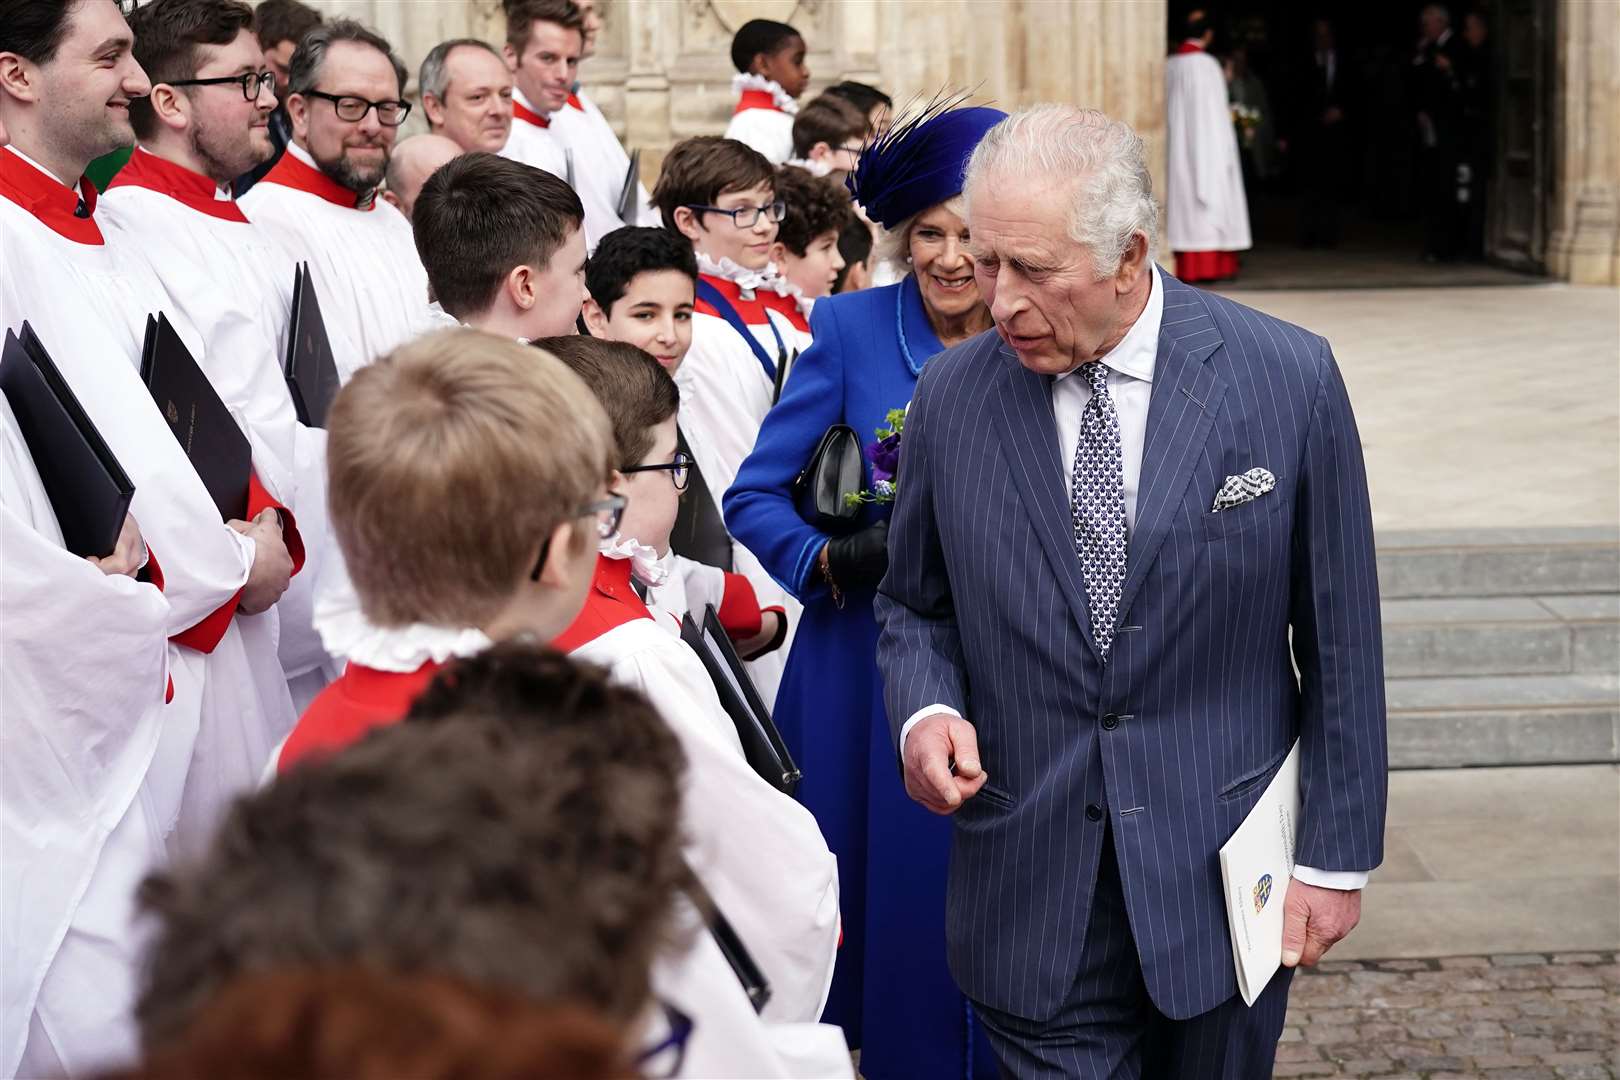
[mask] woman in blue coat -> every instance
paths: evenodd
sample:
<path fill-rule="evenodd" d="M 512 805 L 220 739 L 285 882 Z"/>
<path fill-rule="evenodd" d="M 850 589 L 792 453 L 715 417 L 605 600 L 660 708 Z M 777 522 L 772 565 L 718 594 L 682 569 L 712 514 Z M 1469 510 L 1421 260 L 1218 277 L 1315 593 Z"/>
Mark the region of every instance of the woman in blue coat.
<path fill-rule="evenodd" d="M 727 527 L 805 607 L 777 697 L 775 718 L 804 776 L 798 795 L 816 817 L 839 865 L 844 938 L 824 1019 L 842 1026 L 868 1080 L 997 1076 L 994 1060 L 947 968 L 943 907 L 951 822 L 930 814 L 905 796 L 876 664 L 875 587 L 886 568 L 887 505 L 868 505 L 857 533 L 834 538 L 801 520 L 790 489 L 829 426 L 845 422 L 870 443 L 891 410 L 906 408 L 925 363 L 943 349 L 989 328 L 992 320 L 976 289 L 960 192 L 964 165 L 981 136 L 1005 115 L 990 108 L 945 108 L 897 126 L 862 154 L 851 184 L 857 201 L 884 230 L 878 249 L 906 275 L 898 284 L 820 300 L 811 315 L 813 344 L 799 360 L 723 503 Z"/>

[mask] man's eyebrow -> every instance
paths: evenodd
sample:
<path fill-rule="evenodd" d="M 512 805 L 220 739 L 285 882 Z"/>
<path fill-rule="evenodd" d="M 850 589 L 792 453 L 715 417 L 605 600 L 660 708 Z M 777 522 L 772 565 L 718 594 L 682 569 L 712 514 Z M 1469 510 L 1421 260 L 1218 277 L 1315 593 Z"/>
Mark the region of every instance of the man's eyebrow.
<path fill-rule="evenodd" d="M 92 55 L 98 55 L 114 48 L 120 51 L 126 50 L 132 46 L 133 38 L 129 35 L 117 35 L 105 40 L 92 50 Z"/>

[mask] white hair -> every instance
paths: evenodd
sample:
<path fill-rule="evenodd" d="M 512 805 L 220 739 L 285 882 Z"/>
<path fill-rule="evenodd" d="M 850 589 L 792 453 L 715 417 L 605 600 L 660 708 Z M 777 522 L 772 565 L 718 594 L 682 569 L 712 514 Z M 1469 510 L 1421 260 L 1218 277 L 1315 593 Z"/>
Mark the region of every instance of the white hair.
<path fill-rule="evenodd" d="M 1096 110 L 1046 103 L 1013 114 L 994 126 L 977 145 L 967 165 L 964 191 L 971 206 L 973 188 L 996 177 L 1031 176 L 1052 178 L 1053 191 L 1061 191 L 1060 179 L 1073 178 L 1069 225 L 1069 238 L 1089 249 L 1098 278 L 1114 275 L 1136 235 L 1144 236 L 1148 259 L 1152 260 L 1159 230 L 1159 206 L 1155 200 L 1142 139 L 1127 125 Z M 993 198 L 993 185 L 985 191 Z"/>
<path fill-rule="evenodd" d="M 873 265 L 886 265 L 903 277 L 908 271 L 910 236 L 918 218 L 929 210 L 923 210 L 903 220 L 890 230 L 878 225 L 878 232 L 874 242 Z M 965 198 L 959 193 L 937 205 L 956 215 L 966 222 L 967 216 Z"/>

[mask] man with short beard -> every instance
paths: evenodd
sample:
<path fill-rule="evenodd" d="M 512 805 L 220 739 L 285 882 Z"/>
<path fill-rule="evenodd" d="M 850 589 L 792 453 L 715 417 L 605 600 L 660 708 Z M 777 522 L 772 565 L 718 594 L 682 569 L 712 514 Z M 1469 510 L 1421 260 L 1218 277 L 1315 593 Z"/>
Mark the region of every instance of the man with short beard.
<path fill-rule="evenodd" d="M 325 435 L 299 424 L 279 360 L 288 332 L 294 260 L 231 199 L 231 181 L 271 155 L 273 145 L 266 126 L 276 102 L 262 52 L 251 28 L 252 10 L 238 0 L 153 0 L 130 15 L 135 57 L 154 85 L 149 96 L 130 103 L 137 148 L 102 199 L 103 223 L 150 263 L 152 276 L 168 295 L 170 315 L 178 311 L 201 335 L 204 349 L 196 357 L 216 389 L 241 419 L 259 448 L 259 473 L 272 492 L 298 515 L 309 562 L 279 606 L 282 619 L 279 653 L 296 706 L 302 707 L 336 673 L 312 626 L 312 584 L 324 553 L 332 548 L 325 526 Z M 353 347 L 337 341 L 334 355 L 353 357 Z"/>
<path fill-rule="evenodd" d="M 407 218 L 378 195 L 398 132 L 411 106 L 401 99 L 407 73 L 386 40 L 354 21 L 337 19 L 306 33 L 291 61 L 287 105 L 295 137 L 277 166 L 241 200 L 242 211 L 277 238 L 296 260 L 309 262 L 328 330 L 338 330 L 356 350 L 336 357 L 340 377 L 345 381 L 358 368 L 415 336 L 427 322 L 427 284 Z"/>

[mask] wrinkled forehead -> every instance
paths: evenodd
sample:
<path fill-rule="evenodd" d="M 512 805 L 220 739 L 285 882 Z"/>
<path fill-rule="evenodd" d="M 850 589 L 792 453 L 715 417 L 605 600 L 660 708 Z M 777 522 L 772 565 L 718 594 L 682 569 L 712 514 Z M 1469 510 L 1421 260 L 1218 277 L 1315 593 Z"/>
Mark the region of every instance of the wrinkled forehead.
<path fill-rule="evenodd" d="M 529 40 L 524 50 L 525 57 L 537 51 L 577 59 L 583 47 L 583 35 L 581 31 L 568 28 L 553 22 L 537 20 L 531 25 Z"/>
<path fill-rule="evenodd" d="M 396 71 L 386 55 L 374 47 L 360 42 L 339 41 L 331 44 L 323 61 L 316 83 L 316 88 L 326 93 L 364 97 L 370 100 L 393 100 L 401 94 Z"/>
<path fill-rule="evenodd" d="M 1073 182 L 1025 175 L 1012 175 L 1002 172 L 971 176 L 964 190 L 967 206 L 967 221 L 975 252 L 1036 259 L 1053 256 L 1068 246 L 1069 219 L 1074 196 Z"/>

